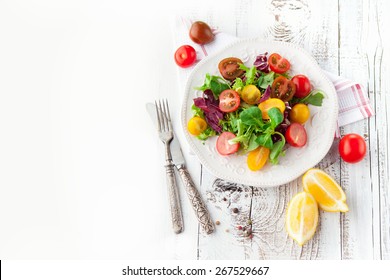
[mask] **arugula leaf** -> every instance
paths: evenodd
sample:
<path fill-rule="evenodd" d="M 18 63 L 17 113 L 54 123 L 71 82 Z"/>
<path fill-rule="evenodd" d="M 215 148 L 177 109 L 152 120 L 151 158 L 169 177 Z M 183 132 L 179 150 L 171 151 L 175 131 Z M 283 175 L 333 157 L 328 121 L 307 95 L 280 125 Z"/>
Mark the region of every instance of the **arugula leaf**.
<path fill-rule="evenodd" d="M 197 87 L 195 89 L 204 91 L 208 89 L 210 89 L 213 93 L 214 97 L 217 99 L 222 91 L 230 88 L 230 87 L 226 82 L 225 80 L 218 76 L 214 76 L 207 73 L 205 79 L 203 86 Z"/>
<path fill-rule="evenodd" d="M 291 101 L 291 105 L 298 104 L 296 103 L 310 104 L 314 106 L 322 106 L 322 102 L 325 97 L 324 93 L 322 91 L 318 90 L 313 90 L 310 94 L 303 98 L 298 98 L 294 97 Z"/>
<path fill-rule="evenodd" d="M 269 86 L 272 86 L 272 84 L 274 80 L 275 76 L 275 73 L 271 71 L 269 73 L 264 75 L 262 72 L 262 74 L 258 80 L 258 87 L 265 89 Z"/>
<path fill-rule="evenodd" d="M 193 104 L 191 108 L 194 116 L 198 116 L 199 117 L 204 118 L 204 114 L 203 110 Z"/>
<path fill-rule="evenodd" d="M 270 108 L 267 112 L 269 117 L 270 117 L 271 126 L 274 130 L 281 122 L 282 124 L 284 117 L 280 110 L 278 108 L 274 107 L 272 108 Z"/>
<path fill-rule="evenodd" d="M 241 78 L 237 77 L 234 82 L 234 83 L 232 87 L 233 90 L 237 91 L 242 90 L 243 86 L 244 88 L 244 83 Z"/>
<path fill-rule="evenodd" d="M 248 125 L 252 125 L 260 127 L 264 127 L 264 123 L 262 119 L 262 115 L 261 110 L 256 106 L 254 106 L 244 110 L 240 113 L 240 118 L 244 124 Z"/>
<path fill-rule="evenodd" d="M 239 68 L 245 71 L 245 85 L 247 85 L 254 84 L 256 79 L 256 75 L 258 71 L 255 65 L 250 68 L 248 67 L 243 64 L 239 64 Z"/>
<path fill-rule="evenodd" d="M 212 136 L 215 136 L 216 134 L 216 132 L 210 127 L 207 128 L 207 129 L 202 132 L 202 133 L 197 136 L 198 139 L 201 140 L 205 140 Z"/>
<path fill-rule="evenodd" d="M 314 90 L 307 96 L 301 100 L 301 102 L 306 104 L 310 104 L 314 106 L 322 106 L 322 102 L 324 98 L 324 94 L 320 91 L 318 90 Z"/>

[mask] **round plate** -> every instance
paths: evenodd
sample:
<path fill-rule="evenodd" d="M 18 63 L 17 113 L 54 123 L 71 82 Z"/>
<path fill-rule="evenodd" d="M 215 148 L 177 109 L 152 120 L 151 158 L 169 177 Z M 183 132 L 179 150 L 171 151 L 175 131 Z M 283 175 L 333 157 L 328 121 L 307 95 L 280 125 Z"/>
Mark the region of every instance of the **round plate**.
<path fill-rule="evenodd" d="M 310 168 L 317 164 L 326 155 L 332 144 L 334 138 L 338 113 L 338 107 L 336 91 L 332 83 L 325 75 L 313 57 L 298 45 L 282 42 L 265 42 L 259 39 L 244 39 L 229 45 L 219 52 L 204 59 L 195 67 L 188 80 L 185 90 L 185 95 L 182 108 L 181 121 L 185 136 L 190 146 L 201 162 L 209 171 L 217 177 L 233 182 L 252 186 L 265 187 L 278 186 L 289 182 L 297 178 Z M 250 171 L 246 164 L 247 154 L 236 154 L 228 156 L 221 156 L 216 150 L 216 137 L 212 137 L 205 141 L 201 141 L 187 132 L 187 122 L 193 115 L 191 109 L 194 97 L 202 96 L 202 92 L 194 89 L 203 84 L 206 72 L 212 75 L 220 75 L 218 68 L 218 62 L 227 57 L 238 57 L 248 66 L 252 66 L 256 56 L 265 53 L 278 53 L 287 58 L 291 64 L 290 75 L 303 74 L 309 77 L 313 88 L 323 90 L 325 97 L 321 107 L 310 106 L 311 116 L 305 125 L 308 137 L 307 144 L 301 148 L 289 147 L 286 151 L 286 155 L 279 158 L 279 164 L 275 165 L 268 163 L 259 171 Z"/>

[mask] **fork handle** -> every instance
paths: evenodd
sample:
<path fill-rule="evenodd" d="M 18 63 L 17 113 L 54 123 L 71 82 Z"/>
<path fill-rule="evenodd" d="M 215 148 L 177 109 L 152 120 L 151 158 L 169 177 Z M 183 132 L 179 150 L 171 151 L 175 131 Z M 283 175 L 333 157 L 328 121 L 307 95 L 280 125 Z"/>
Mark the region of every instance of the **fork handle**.
<path fill-rule="evenodd" d="M 181 233 L 183 230 L 183 220 L 181 206 L 179 198 L 179 194 L 175 176 L 174 167 L 172 160 L 168 159 L 166 166 L 165 164 L 167 179 L 168 193 L 171 213 L 172 223 L 173 229 L 176 234 Z"/>
<path fill-rule="evenodd" d="M 197 218 L 204 232 L 208 234 L 212 233 L 214 230 L 214 225 L 212 221 L 209 213 L 204 202 L 203 201 L 188 171 L 184 165 L 178 165 L 177 167 L 182 180 L 185 186 L 186 191 Z"/>

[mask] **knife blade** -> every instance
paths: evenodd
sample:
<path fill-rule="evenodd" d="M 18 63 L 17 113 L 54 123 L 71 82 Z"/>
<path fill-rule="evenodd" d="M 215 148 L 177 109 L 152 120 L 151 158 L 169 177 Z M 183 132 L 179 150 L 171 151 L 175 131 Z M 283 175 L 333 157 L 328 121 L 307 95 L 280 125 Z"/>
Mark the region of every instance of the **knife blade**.
<path fill-rule="evenodd" d="M 184 185 L 188 196 L 196 216 L 204 232 L 208 234 L 212 233 L 214 230 L 214 225 L 205 204 L 202 199 L 200 194 L 187 169 L 185 165 L 185 160 L 179 142 L 174 132 L 174 137 L 170 143 L 171 153 L 173 163 L 177 169 Z M 157 117 L 155 105 L 152 103 L 147 103 L 146 108 L 155 126 L 157 127 Z"/>

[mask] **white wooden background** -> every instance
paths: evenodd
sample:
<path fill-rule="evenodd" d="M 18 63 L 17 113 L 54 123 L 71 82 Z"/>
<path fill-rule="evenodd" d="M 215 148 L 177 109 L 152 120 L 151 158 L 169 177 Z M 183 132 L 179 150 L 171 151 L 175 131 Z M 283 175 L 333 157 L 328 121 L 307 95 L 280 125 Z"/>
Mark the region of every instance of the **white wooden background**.
<path fill-rule="evenodd" d="M 299 0 L 287 1 L 256 1 L 244 0 L 233 2 L 229 5 L 213 4 L 207 12 L 189 11 L 188 15 L 194 20 L 203 20 L 225 32 L 241 37 L 251 37 L 258 36 L 268 40 L 278 40 L 296 43 L 311 52 L 323 69 L 363 83 L 369 91 L 369 95 L 376 113 L 375 117 L 346 126 L 341 129 L 341 135 L 353 132 L 363 135 L 369 148 L 367 156 L 363 162 L 352 165 L 339 160 L 330 166 L 325 162 L 319 165 L 339 182 L 347 194 L 347 201 L 351 211 L 347 213 L 327 213 L 321 210 L 319 226 L 315 235 L 307 244 L 301 247 L 294 243 L 287 235 L 284 226 L 286 206 L 295 193 L 302 190 L 301 178 L 286 185 L 271 189 L 254 188 L 230 183 L 214 177 L 202 166 L 197 174 L 204 195 L 207 199 L 214 220 L 220 221 L 216 234 L 208 236 L 199 233 L 196 249 L 198 259 L 390 259 L 389 151 L 390 137 L 388 130 L 389 110 L 389 83 L 387 77 L 389 61 L 389 33 L 384 31 L 388 19 L 385 12 L 390 10 L 387 1 L 303 1 Z M 253 239 L 249 238 L 236 227 L 248 225 L 248 219 L 252 222 Z M 237 214 L 233 212 L 234 207 L 240 210 Z"/>
<path fill-rule="evenodd" d="M 288 1 L 280 0 L 166 1 L 140 0 L 136 8 L 131 0 L 96 1 L 0 0 L 0 258 L 17 259 L 390 259 L 390 192 L 389 152 L 390 136 L 387 126 L 390 118 L 389 45 L 390 7 L 387 0 L 294 0 Z M 320 225 L 313 239 L 301 248 L 288 237 L 284 227 L 284 217 L 287 204 L 292 196 L 301 189 L 300 180 L 273 189 L 264 189 L 230 184 L 210 175 L 182 143 L 190 172 L 200 188 L 214 221 L 220 221 L 215 233 L 207 236 L 201 233 L 183 189 L 180 191 L 186 231 L 176 236 L 171 230 L 163 164 L 163 148 L 143 105 L 163 96 L 169 98 L 172 113 L 176 118 L 175 126 L 180 135 L 178 119 L 182 94 L 177 84 L 173 53 L 177 46 L 173 42 L 170 21 L 176 13 L 207 22 L 223 31 L 243 38 L 260 36 L 265 39 L 289 41 L 302 46 L 314 56 L 322 68 L 366 84 L 376 116 L 342 128 L 342 134 L 354 132 L 365 136 L 369 149 L 363 162 L 353 165 L 338 161 L 326 170 L 336 178 L 345 190 L 350 211 L 345 214 L 320 212 Z M 252 220 L 253 239 L 246 238 L 236 228 L 247 223 L 248 219 Z"/>

